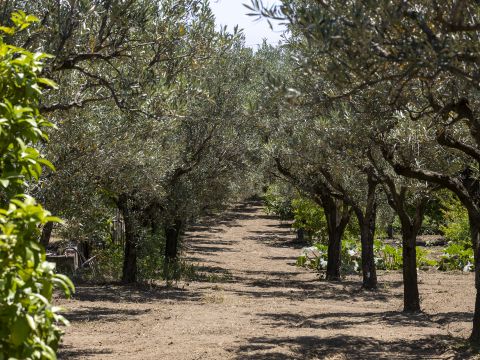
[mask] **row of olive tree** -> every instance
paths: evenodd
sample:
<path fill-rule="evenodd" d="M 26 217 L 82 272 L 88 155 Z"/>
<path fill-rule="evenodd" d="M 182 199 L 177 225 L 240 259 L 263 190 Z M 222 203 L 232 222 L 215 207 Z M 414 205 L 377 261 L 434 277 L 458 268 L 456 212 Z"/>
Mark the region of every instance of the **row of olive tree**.
<path fill-rule="evenodd" d="M 241 33 L 230 34 L 215 28 L 215 21 L 207 1 L 197 0 L 166 1 L 140 0 L 129 1 L 111 0 L 99 2 L 81 1 L 65 2 L 42 0 L 37 2 L 11 1 L 2 3 L 1 14 L 12 8 L 21 8 L 40 17 L 40 23 L 17 41 L 32 49 L 45 51 L 54 55 L 45 70 L 61 86 L 61 93 L 51 92 L 42 105 L 43 110 L 61 123 L 61 128 L 50 133 L 52 141 L 44 150 L 57 166 L 57 173 L 46 173 L 41 180 L 41 185 L 30 189 L 49 207 L 64 218 L 86 254 L 92 237 L 105 236 L 107 223 L 115 207 L 119 209 L 125 222 L 126 239 L 122 280 L 133 283 L 137 278 L 137 258 L 143 239 L 149 236 L 165 238 L 166 265 L 177 258 L 179 236 L 187 221 L 220 206 L 237 194 L 240 187 L 252 181 L 246 168 L 258 160 L 255 154 L 256 142 L 252 118 L 248 116 L 246 103 L 251 95 L 251 80 L 256 61 L 251 50 L 244 47 Z M 52 228 L 51 224 L 45 227 L 41 242 L 48 244 Z"/>
<path fill-rule="evenodd" d="M 382 189 L 388 202 L 399 216 L 402 229 L 404 264 L 404 310 L 420 311 L 415 258 L 415 240 L 422 223 L 425 207 L 432 192 L 440 188 L 445 188 L 455 193 L 468 211 L 475 258 L 475 283 L 477 294 L 471 342 L 480 343 L 480 227 L 478 168 L 480 148 L 479 125 L 479 41 L 480 22 L 477 3 L 473 1 L 449 1 L 439 2 L 428 0 L 396 1 L 379 3 L 370 1 L 305 1 L 285 0 L 282 5 L 266 9 L 257 1 L 252 2 L 252 8 L 265 16 L 289 21 L 292 38 L 287 46 L 294 58 L 295 81 L 284 80 L 300 92 L 295 101 L 303 113 L 300 117 L 290 112 L 292 130 L 285 126 L 284 146 L 272 149 L 278 170 L 315 198 L 324 192 L 336 201 L 336 209 L 353 209 L 362 227 L 362 257 L 368 262 L 375 211 L 377 189 Z M 291 141 L 290 136 L 300 127 L 304 133 L 296 142 Z M 319 201 L 326 208 L 331 208 L 327 197 Z M 331 239 L 332 255 L 339 245 Z M 364 263 L 364 284 L 366 284 L 365 272 L 373 274 Z M 341 216 L 334 224 L 341 225 Z"/>

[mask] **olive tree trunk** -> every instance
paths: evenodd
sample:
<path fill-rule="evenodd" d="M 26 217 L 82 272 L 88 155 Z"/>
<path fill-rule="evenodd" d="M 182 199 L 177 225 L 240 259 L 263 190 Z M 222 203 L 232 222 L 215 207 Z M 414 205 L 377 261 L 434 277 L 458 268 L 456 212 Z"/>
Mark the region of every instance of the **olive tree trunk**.
<path fill-rule="evenodd" d="M 321 197 L 324 211 L 327 222 L 328 236 L 327 266 L 326 279 L 330 281 L 339 281 L 341 278 L 341 274 L 340 270 L 341 266 L 341 241 L 346 227 L 349 221 L 351 212 L 349 207 L 344 203 L 328 195 L 324 194 Z"/>
<path fill-rule="evenodd" d="M 470 341 L 475 344 L 480 345 L 480 216 L 476 214 L 469 213 L 470 228 L 472 244 L 474 250 L 475 276 L 476 297 L 474 313 L 473 320 L 473 325 L 472 332 L 470 336 Z"/>
<path fill-rule="evenodd" d="M 49 244 L 51 236 L 53 229 L 54 223 L 52 222 L 47 222 L 43 227 L 40 239 L 40 243 L 46 248 Z"/>
<path fill-rule="evenodd" d="M 374 241 L 376 221 L 376 211 L 375 209 L 371 212 L 367 212 L 364 216 L 356 215 L 360 226 L 361 234 L 361 244 L 362 274 L 362 288 L 369 290 L 373 290 L 377 288 L 377 278 L 374 254 Z"/>
<path fill-rule="evenodd" d="M 402 235 L 402 250 L 403 262 L 402 266 L 404 289 L 404 312 L 420 312 L 421 310 L 418 286 L 416 251 L 416 239 L 422 225 L 427 198 L 421 199 L 415 206 L 415 218 L 410 217 L 406 210 L 405 197 L 400 197 L 400 201 L 396 209 L 400 219 Z"/>
<path fill-rule="evenodd" d="M 403 272 L 404 294 L 404 312 L 418 312 L 421 310 L 420 305 L 417 271 L 416 256 L 416 240 L 417 232 L 405 230 L 406 231 L 402 231 L 402 246 L 403 264 L 402 268 Z"/>
<path fill-rule="evenodd" d="M 177 261 L 179 245 L 180 234 L 182 225 L 182 221 L 177 218 L 171 225 L 165 226 L 164 230 L 165 232 L 165 250 L 164 273 L 164 277 L 168 283 L 169 278 L 169 274 L 170 266 Z"/>
<path fill-rule="evenodd" d="M 119 199 L 117 204 L 124 220 L 125 232 L 125 241 L 124 256 L 122 274 L 122 283 L 128 284 L 129 283 L 135 283 L 137 280 L 137 250 L 138 242 L 135 223 L 135 219 L 127 197 L 123 196 Z"/>

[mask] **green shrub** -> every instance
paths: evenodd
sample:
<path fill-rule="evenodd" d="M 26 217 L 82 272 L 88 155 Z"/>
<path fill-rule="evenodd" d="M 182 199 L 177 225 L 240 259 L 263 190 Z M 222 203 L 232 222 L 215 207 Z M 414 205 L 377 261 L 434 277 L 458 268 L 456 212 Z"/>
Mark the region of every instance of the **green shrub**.
<path fill-rule="evenodd" d="M 374 257 L 377 270 L 397 270 L 402 269 L 403 259 L 402 252 L 402 248 L 386 244 L 379 240 L 375 240 L 374 245 Z M 302 254 L 298 257 L 296 262 L 297 266 L 309 268 L 315 270 L 326 270 L 328 255 L 327 257 L 328 246 L 321 243 L 317 243 L 310 247 L 302 248 Z M 355 240 L 347 239 L 342 242 L 342 251 L 341 249 L 342 262 L 341 269 L 344 274 L 353 273 L 361 271 L 361 251 L 360 244 Z M 417 246 L 416 251 L 417 267 L 420 268 L 432 267 L 437 265 L 436 261 L 428 258 L 429 251 Z"/>
<path fill-rule="evenodd" d="M 383 243 L 379 240 L 376 240 L 374 244 L 374 250 L 375 262 L 378 270 L 397 270 L 402 269 L 403 264 L 403 260 L 402 247 L 398 247 Z M 431 259 L 428 257 L 429 251 L 426 249 L 416 246 L 416 260 L 417 268 L 424 268 L 438 265 L 436 261 Z"/>
<path fill-rule="evenodd" d="M 417 268 L 424 269 L 424 268 L 433 267 L 438 265 L 438 262 L 428 257 L 429 253 L 430 252 L 426 249 L 421 247 L 416 246 L 416 260 Z"/>
<path fill-rule="evenodd" d="M 327 257 L 328 249 L 327 245 L 321 244 L 322 243 L 317 243 L 309 247 L 302 248 L 302 254 L 298 257 L 296 262 L 297 266 L 309 268 L 313 270 L 325 270 L 327 265 Z"/>
<path fill-rule="evenodd" d="M 325 215 L 322 207 L 309 199 L 297 197 L 291 202 L 294 221 L 292 227 L 296 229 L 303 229 L 308 237 L 313 240 L 324 242 L 327 240 L 327 225 Z"/>
<path fill-rule="evenodd" d="M 446 221 L 446 225 L 440 227 L 440 229 L 443 233 L 446 239 L 451 242 L 464 244 L 470 243 L 470 230 L 469 223 L 468 214 L 466 210 L 458 199 L 452 194 L 445 203 L 443 213 Z"/>
<path fill-rule="evenodd" d="M 461 270 L 467 272 L 474 271 L 474 260 L 473 249 L 468 245 L 464 243 L 460 243 L 450 242 L 448 246 L 444 249 L 444 253 L 441 258 L 439 262 L 439 269 L 443 271 L 456 270 Z"/>
<path fill-rule="evenodd" d="M 358 242 L 353 240 L 342 240 L 342 246 L 341 257 L 342 255 L 341 271 L 344 273 L 350 273 L 357 272 L 361 270 L 361 250 Z"/>
<path fill-rule="evenodd" d="M 326 270 L 327 264 L 327 260 L 328 246 L 321 243 L 315 243 L 313 246 L 304 248 L 302 250 L 302 254 L 298 257 L 296 262 L 297 266 L 304 267 L 314 270 Z M 359 271 L 361 263 L 360 253 L 357 242 L 351 241 L 343 241 L 342 244 L 341 254 L 342 262 L 341 269 L 343 273 L 350 273 Z"/>
<path fill-rule="evenodd" d="M 374 243 L 374 253 L 375 263 L 378 270 L 397 270 L 402 268 L 402 248 L 393 246 L 388 244 L 385 244 L 377 239 Z"/>
<path fill-rule="evenodd" d="M 291 192 L 287 186 L 279 184 L 275 184 L 270 186 L 269 186 L 265 194 L 264 198 L 266 210 L 267 213 L 276 215 L 282 220 L 289 220 L 293 219 L 293 215 L 291 203 L 292 201 L 292 196 Z"/>
<path fill-rule="evenodd" d="M 441 229 L 445 237 L 449 241 L 439 262 L 439 269 L 444 271 L 453 270 L 461 270 L 467 272 L 474 271 L 474 262 L 473 251 L 471 243 L 468 213 L 456 196 L 450 194 L 444 202 L 444 208 L 443 213 L 446 221 L 446 225 L 442 226 Z"/>
<path fill-rule="evenodd" d="M 122 272 L 124 250 L 122 245 L 109 242 L 104 248 L 98 248 L 94 250 L 92 254 L 96 258 L 92 262 L 90 266 L 81 270 L 78 275 L 84 280 L 91 281 L 116 281 L 120 280 Z"/>
<path fill-rule="evenodd" d="M 180 259 L 176 262 L 172 262 L 167 269 L 164 268 L 164 259 L 165 239 L 161 233 L 155 236 L 143 232 L 141 240 L 138 247 L 137 267 L 138 271 L 138 281 L 144 283 L 166 279 L 165 269 L 168 273 L 168 279 L 175 281 L 182 279 L 191 280 L 195 280 L 197 276 L 194 265 Z M 107 281 L 117 281 L 121 279 L 123 262 L 124 251 L 122 245 L 112 243 L 111 239 L 107 239 L 105 248 L 94 250 L 95 260 L 91 266 L 83 270 L 80 275 L 84 280 Z"/>
<path fill-rule="evenodd" d="M 51 303 L 54 288 L 62 288 L 67 296 L 73 291 L 73 285 L 67 277 L 54 272 L 54 264 L 47 262 L 44 248 L 39 244 L 39 227 L 50 221 L 55 222 L 60 220 L 53 217 L 30 197 L 22 194 L 25 190 L 27 181 L 37 180 L 41 174 L 43 165 L 52 166 L 39 152 L 34 146 L 48 138 L 43 129 L 52 125 L 40 115 L 38 108 L 42 87 L 56 85 L 49 80 L 39 77 L 46 55 L 39 53 L 34 54 L 20 48 L 5 44 L 2 36 L 0 42 L 0 85 L 1 91 L 0 110 L 0 185 L 2 192 L 0 211 L 0 359 L 56 359 L 55 353 L 62 333 L 58 323 L 68 323 Z M 11 36 L 38 20 L 21 12 L 11 14 L 14 27 L 0 27 L 0 33 L 5 33 Z"/>

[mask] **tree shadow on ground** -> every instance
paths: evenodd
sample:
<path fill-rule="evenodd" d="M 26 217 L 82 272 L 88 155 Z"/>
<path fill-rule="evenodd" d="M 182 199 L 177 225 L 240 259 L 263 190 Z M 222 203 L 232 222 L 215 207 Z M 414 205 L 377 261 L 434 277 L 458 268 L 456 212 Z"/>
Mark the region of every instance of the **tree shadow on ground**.
<path fill-rule="evenodd" d="M 343 312 L 319 313 L 307 316 L 302 314 L 286 312 L 284 313 L 266 313 L 258 315 L 265 323 L 274 327 L 302 328 L 325 329 L 350 329 L 358 326 L 363 327 L 367 320 L 369 325 L 376 324 L 381 326 L 396 327 L 437 327 L 437 323 L 431 320 L 430 316 L 424 313 L 412 314 L 393 311 L 386 311 L 384 312 Z"/>
<path fill-rule="evenodd" d="M 87 359 L 91 357 L 94 358 L 98 358 L 102 355 L 110 354 L 114 353 L 110 350 L 106 349 L 92 349 L 90 348 L 86 349 L 82 349 L 74 348 L 67 346 L 62 346 L 59 350 L 57 355 L 59 360 L 83 359 Z"/>
<path fill-rule="evenodd" d="M 152 309 L 134 310 L 100 307 L 94 306 L 96 307 L 85 307 L 71 311 L 66 312 L 65 315 L 70 322 L 84 321 L 88 322 L 92 321 L 111 322 L 116 322 L 126 320 L 131 320 L 132 317 L 135 317 L 150 313 Z"/>
<path fill-rule="evenodd" d="M 292 232 L 291 228 L 292 224 L 291 222 L 286 222 L 284 223 L 268 224 L 264 226 L 271 228 L 274 228 L 285 229 L 289 231 L 290 232 Z"/>
<path fill-rule="evenodd" d="M 261 207 L 261 203 L 257 202 L 247 202 L 238 205 L 231 209 L 220 214 L 212 214 L 211 216 L 207 216 L 201 219 L 189 227 L 189 232 L 197 232 L 206 231 L 215 233 L 216 232 L 225 232 L 225 229 L 221 229 L 222 226 L 229 227 L 239 227 L 238 221 L 259 218 L 258 212 Z"/>
<path fill-rule="evenodd" d="M 444 326 L 456 322 L 469 322 L 469 324 L 472 320 L 473 314 L 470 312 L 446 312 L 444 313 L 438 313 L 430 315 L 431 320 L 434 321 L 440 325 Z"/>
<path fill-rule="evenodd" d="M 327 337 L 311 336 L 277 337 L 254 337 L 247 339 L 248 344 L 233 350 L 236 354 L 237 359 L 255 360 L 320 359 L 330 358 L 335 359 L 367 360 L 440 359 L 468 359 L 471 354 L 467 353 L 453 352 L 450 348 L 457 345 L 461 340 L 447 336 L 435 335 L 413 340 L 384 341 L 370 337 L 345 335 Z"/>
<path fill-rule="evenodd" d="M 264 298 L 283 298 L 291 300 L 302 301 L 309 299 L 348 301 L 388 301 L 397 298 L 404 296 L 400 293 L 395 294 L 389 289 L 403 287 L 402 281 L 390 281 L 380 285 L 376 291 L 369 291 L 361 289 L 361 281 L 347 280 L 336 282 L 331 282 L 319 280 L 305 280 L 295 278 L 301 273 L 275 272 L 264 272 L 259 274 L 267 277 L 265 279 L 236 276 L 236 281 L 244 283 L 247 287 L 234 292 L 242 296 Z"/>
<path fill-rule="evenodd" d="M 251 240 L 260 242 L 272 247 L 279 248 L 287 248 L 300 249 L 306 246 L 308 244 L 304 242 L 300 242 L 295 238 L 288 234 L 283 234 L 276 232 L 254 231 L 250 233 L 257 233 L 260 235 L 256 235 L 245 237 L 244 240 Z"/>
<path fill-rule="evenodd" d="M 125 285 L 112 284 L 108 285 L 81 285 L 76 287 L 76 292 L 73 297 L 75 301 L 90 302 L 99 302 L 108 301 L 114 303 L 147 303 L 162 300 L 171 300 L 176 302 L 195 301 L 201 299 L 201 294 L 192 290 L 175 287 L 171 287 L 156 285 L 152 286 L 132 285 Z"/>
<path fill-rule="evenodd" d="M 190 251 L 197 253 L 209 253 L 209 254 L 218 252 L 222 253 L 229 252 L 239 252 L 239 250 L 235 250 L 233 249 L 220 246 L 206 246 L 204 244 L 200 245 L 190 245 L 188 249 Z M 213 241 L 211 245 L 216 245 Z"/>
<path fill-rule="evenodd" d="M 229 270 L 218 266 L 211 266 L 202 264 L 195 266 L 195 276 L 193 280 L 199 282 L 224 283 L 231 283 L 237 281 L 233 276 Z"/>

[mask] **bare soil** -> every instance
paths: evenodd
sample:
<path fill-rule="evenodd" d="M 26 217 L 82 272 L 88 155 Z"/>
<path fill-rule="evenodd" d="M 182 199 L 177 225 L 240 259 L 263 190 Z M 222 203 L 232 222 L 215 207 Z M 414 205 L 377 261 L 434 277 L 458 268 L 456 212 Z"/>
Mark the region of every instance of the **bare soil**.
<path fill-rule="evenodd" d="M 360 276 L 350 276 L 340 283 L 330 283 L 322 280 L 314 273 L 294 266 L 302 244 L 297 244 L 289 227 L 263 212 L 259 202 L 247 202 L 218 217 L 210 219 L 192 228 L 188 234 L 186 254 L 197 265 L 203 281 L 176 284 L 173 288 L 158 286 L 145 288 L 114 285 L 79 285 L 74 299 L 58 301 L 67 309 L 72 325 L 67 329 L 59 355 L 61 359 L 276 359 L 472 359 L 476 357 L 462 347 L 470 331 L 474 302 L 474 279 L 472 274 L 456 273 L 443 273 L 436 271 L 420 272 L 420 288 L 424 313 L 412 315 L 402 313 L 402 285 L 400 272 L 383 272 L 379 274 L 380 288 L 374 292 L 362 291 Z"/>

